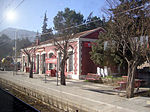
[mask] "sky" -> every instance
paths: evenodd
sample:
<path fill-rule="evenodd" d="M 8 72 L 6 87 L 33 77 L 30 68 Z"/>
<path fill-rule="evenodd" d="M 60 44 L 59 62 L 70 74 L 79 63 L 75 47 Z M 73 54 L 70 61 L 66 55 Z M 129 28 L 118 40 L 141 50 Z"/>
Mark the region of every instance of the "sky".
<path fill-rule="evenodd" d="M 0 0 L 0 31 L 1 31 L 6 28 L 11 27 L 15 28 L 24 29 L 37 32 L 37 31 L 41 32 L 41 27 L 43 23 L 44 14 L 47 10 L 48 23 L 48 27 L 53 27 L 53 18 L 57 15 L 58 11 L 64 11 L 64 8 L 68 7 L 69 8 L 76 11 L 77 12 L 79 12 L 84 15 L 85 19 L 91 12 L 93 12 L 93 16 L 97 16 L 102 17 L 103 13 L 101 10 L 106 4 L 105 0 L 24 0 L 24 1 L 19 7 L 15 9 L 16 16 L 15 20 L 11 21 L 8 21 L 6 18 L 6 12 L 15 8 L 22 0 Z"/>

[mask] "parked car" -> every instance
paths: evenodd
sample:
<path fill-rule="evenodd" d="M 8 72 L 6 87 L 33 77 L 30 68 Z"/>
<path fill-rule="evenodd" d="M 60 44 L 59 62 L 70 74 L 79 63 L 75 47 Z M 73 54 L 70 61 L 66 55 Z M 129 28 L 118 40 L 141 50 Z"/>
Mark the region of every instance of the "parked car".
<path fill-rule="evenodd" d="M 12 57 L 8 56 L 7 57 L 2 59 L 1 62 L 1 70 L 6 71 L 12 71 L 14 68 L 13 61 Z"/>
<path fill-rule="evenodd" d="M 0 67 L 0 71 L 4 71 L 4 68 L 2 67 Z"/>

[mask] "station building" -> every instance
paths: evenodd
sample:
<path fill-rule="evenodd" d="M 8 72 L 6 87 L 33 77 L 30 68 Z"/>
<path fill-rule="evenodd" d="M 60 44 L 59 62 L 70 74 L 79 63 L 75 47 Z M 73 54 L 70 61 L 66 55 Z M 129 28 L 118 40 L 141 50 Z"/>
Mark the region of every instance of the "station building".
<path fill-rule="evenodd" d="M 97 67 L 90 58 L 90 53 L 92 44 L 97 40 L 100 33 L 104 32 L 104 29 L 100 27 L 95 29 L 82 32 L 75 34 L 73 38 L 69 40 L 69 44 L 71 44 L 73 48 L 73 51 L 73 53 L 70 53 L 69 57 L 67 61 L 65 69 L 65 73 L 66 77 L 74 79 L 79 79 L 83 78 L 89 73 L 96 73 L 97 71 Z M 38 42 L 34 45 L 31 46 L 25 49 L 31 50 L 31 54 L 32 56 L 31 60 L 34 62 L 33 71 L 34 73 L 39 74 L 45 74 L 52 75 L 52 71 L 57 68 L 56 67 L 56 65 L 59 69 L 61 58 L 61 54 L 58 50 L 57 52 L 53 43 L 53 39 L 42 42 Z M 23 52 L 21 54 L 22 71 L 27 72 L 27 68 L 29 68 L 29 63 L 27 55 Z M 57 59 L 58 62 L 56 63 L 59 65 L 53 64 L 55 63 L 47 63 L 47 62 L 52 59 Z M 72 51 L 67 51 L 70 52 L 72 52 Z M 59 71 L 58 72 L 59 74 Z"/>

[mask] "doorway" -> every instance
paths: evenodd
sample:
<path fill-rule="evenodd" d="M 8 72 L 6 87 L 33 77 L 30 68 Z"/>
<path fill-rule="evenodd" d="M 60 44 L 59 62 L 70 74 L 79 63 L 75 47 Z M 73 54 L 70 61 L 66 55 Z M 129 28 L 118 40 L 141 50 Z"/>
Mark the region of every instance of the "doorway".
<path fill-rule="evenodd" d="M 46 54 L 42 54 L 42 74 L 45 74 L 46 70 L 46 68 L 45 65 L 46 67 L 45 62 L 45 58 Z"/>
<path fill-rule="evenodd" d="M 36 61 L 37 65 L 36 69 L 36 73 L 39 74 L 39 55 L 36 55 Z"/>

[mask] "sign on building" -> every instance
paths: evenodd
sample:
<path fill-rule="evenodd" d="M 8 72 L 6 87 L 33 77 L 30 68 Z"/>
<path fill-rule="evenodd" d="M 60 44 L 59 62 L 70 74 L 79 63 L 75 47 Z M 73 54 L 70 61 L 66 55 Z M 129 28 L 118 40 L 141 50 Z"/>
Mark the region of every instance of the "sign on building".
<path fill-rule="evenodd" d="M 46 61 L 46 63 L 50 63 L 57 64 L 57 58 L 47 58 Z"/>

